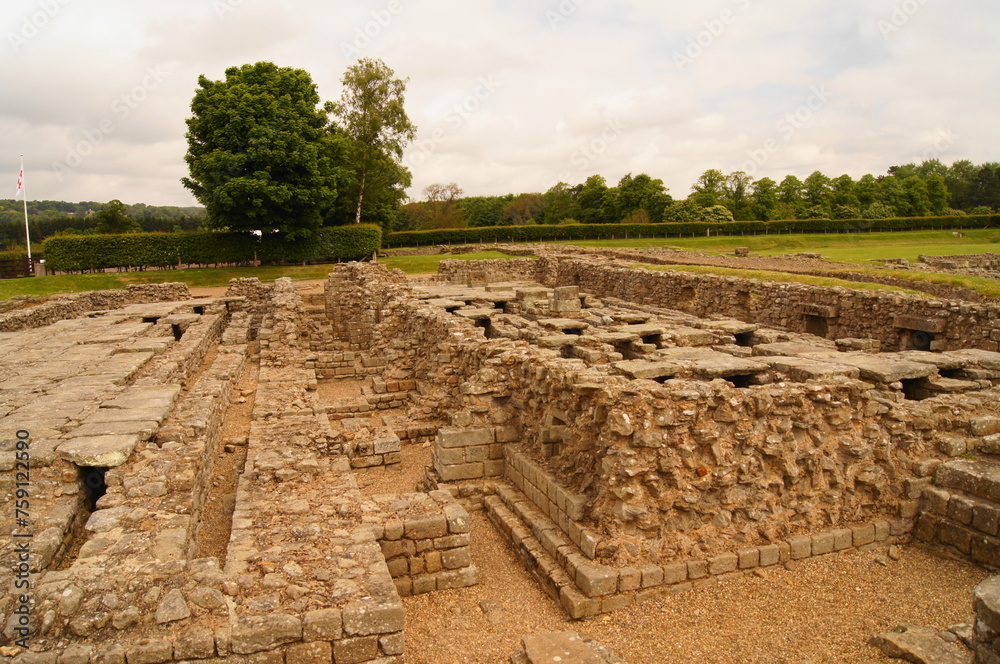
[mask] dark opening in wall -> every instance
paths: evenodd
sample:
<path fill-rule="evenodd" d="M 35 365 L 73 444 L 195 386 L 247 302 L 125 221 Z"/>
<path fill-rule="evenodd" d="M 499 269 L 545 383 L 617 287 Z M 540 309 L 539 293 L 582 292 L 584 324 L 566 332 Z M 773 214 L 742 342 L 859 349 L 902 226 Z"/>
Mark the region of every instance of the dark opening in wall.
<path fill-rule="evenodd" d="M 750 332 L 739 333 L 734 335 L 736 341 L 736 345 L 744 347 L 752 347 L 753 333 L 752 331 Z"/>
<path fill-rule="evenodd" d="M 584 331 L 580 328 L 568 328 L 561 331 L 565 334 L 573 335 L 578 336 L 582 336 Z"/>
<path fill-rule="evenodd" d="M 734 387 L 739 388 L 746 388 L 752 385 L 753 374 L 749 375 L 737 375 L 724 377 L 724 379 Z"/>
<path fill-rule="evenodd" d="M 203 315 L 204 313 L 204 307 L 202 306 L 194 306 L 193 309 L 194 313 L 199 315 Z"/>
<path fill-rule="evenodd" d="M 173 334 L 175 341 L 179 341 L 183 337 L 184 331 L 179 324 L 172 324 L 171 326 Z"/>
<path fill-rule="evenodd" d="M 105 481 L 105 474 L 109 468 L 103 467 L 81 467 L 80 472 L 89 510 L 93 511 L 98 500 L 105 495 L 107 487 Z"/>
<path fill-rule="evenodd" d="M 913 350 L 930 351 L 932 343 L 936 337 L 935 333 L 918 330 L 907 329 L 903 328 L 901 334 L 900 350 Z"/>
<path fill-rule="evenodd" d="M 491 322 L 489 318 L 476 319 L 475 323 L 476 327 L 484 329 L 485 333 L 485 338 L 490 339 L 494 338 L 494 333 Z"/>
<path fill-rule="evenodd" d="M 445 311 L 451 314 L 453 314 L 458 310 L 465 305 L 459 305 L 457 306 L 447 307 L 446 306 Z"/>
<path fill-rule="evenodd" d="M 641 337 L 642 343 L 656 346 L 658 348 L 662 348 L 662 336 L 658 334 L 653 335 L 649 335 Z"/>
<path fill-rule="evenodd" d="M 805 314 L 803 315 L 806 333 L 821 337 L 827 337 L 829 333 L 829 323 L 827 318 L 814 315 Z"/>
<path fill-rule="evenodd" d="M 900 381 L 903 386 L 903 392 L 905 399 L 919 401 L 932 396 L 931 392 L 923 387 L 924 379 L 904 379 Z"/>
<path fill-rule="evenodd" d="M 568 344 L 562 346 L 560 350 L 560 354 L 562 358 L 567 359 L 571 359 L 575 357 L 574 348 L 573 344 Z"/>
<path fill-rule="evenodd" d="M 145 323 L 155 323 L 159 320 L 160 316 L 145 316 L 143 317 L 142 318 L 142 322 Z"/>

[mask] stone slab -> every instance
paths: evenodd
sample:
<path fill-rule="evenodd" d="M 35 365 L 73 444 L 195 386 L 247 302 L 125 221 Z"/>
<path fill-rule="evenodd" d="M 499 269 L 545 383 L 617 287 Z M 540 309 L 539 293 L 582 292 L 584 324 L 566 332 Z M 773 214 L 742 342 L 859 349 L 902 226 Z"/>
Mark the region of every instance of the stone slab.
<path fill-rule="evenodd" d="M 926 377 L 937 373 L 936 367 L 928 364 L 896 359 L 879 355 L 863 354 L 858 355 L 854 354 L 843 353 L 837 359 L 838 363 L 856 367 L 860 370 L 860 377 L 864 380 L 881 383 L 891 383 L 903 380 L 909 380 Z"/>
<path fill-rule="evenodd" d="M 170 409 L 169 405 L 161 405 L 157 406 L 149 406 L 138 408 L 101 408 L 83 420 L 83 424 L 132 421 L 152 421 L 161 423 L 166 416 Z"/>
<path fill-rule="evenodd" d="M 82 467 L 115 467 L 124 464 L 142 438 L 137 434 L 130 435 L 114 435 L 72 438 L 59 445 L 56 450 L 63 459 Z"/>
<path fill-rule="evenodd" d="M 825 345 L 817 343 L 810 343 L 794 341 L 760 344 L 753 347 L 753 356 L 773 356 L 800 357 L 803 355 L 810 355 L 822 350 Z M 827 347 L 831 352 L 836 352 L 835 346 L 831 344 Z"/>
<path fill-rule="evenodd" d="M 547 328 L 561 330 L 583 330 L 589 328 L 590 324 L 580 320 L 565 318 L 546 318 L 537 320 L 539 325 Z"/>
<path fill-rule="evenodd" d="M 958 489 L 974 496 L 996 503 L 1000 503 L 1000 465 L 987 461 L 964 459 L 959 459 L 946 462 L 940 465 L 935 476 L 935 482 L 938 487 L 949 489 Z"/>
<path fill-rule="evenodd" d="M 147 440 L 159 429 L 159 425 L 156 421 L 134 420 L 132 421 L 100 422 L 83 424 L 72 431 L 72 437 L 120 436 L 118 435 L 139 435 L 142 440 Z"/>
<path fill-rule="evenodd" d="M 472 308 L 468 309 L 460 309 L 454 312 L 455 315 L 473 320 L 480 320 L 487 319 L 499 313 L 496 309 L 478 308 Z"/>
<path fill-rule="evenodd" d="M 673 363 L 661 361 L 629 360 L 614 363 L 615 368 L 628 377 L 634 379 L 653 379 L 673 376 L 680 372 L 681 368 L 679 365 Z"/>
<path fill-rule="evenodd" d="M 555 633 L 541 634 L 522 637 L 522 645 L 529 664 L 603 664 L 604 660 L 588 645 L 584 642 L 576 632 L 567 631 Z"/>
<path fill-rule="evenodd" d="M 901 659 L 918 664 L 969 664 L 969 659 L 954 645 L 946 642 L 938 636 L 937 632 L 929 628 L 912 626 L 902 626 L 899 631 L 880 634 L 872 638 L 869 644 L 877 648 L 890 657 Z"/>
<path fill-rule="evenodd" d="M 825 362 L 796 357 L 774 356 L 759 356 L 759 360 L 769 365 L 775 370 L 788 375 L 790 380 L 802 382 L 813 379 L 825 379 L 837 376 L 845 376 L 851 378 L 859 378 L 860 370 L 856 367 L 829 362 Z"/>

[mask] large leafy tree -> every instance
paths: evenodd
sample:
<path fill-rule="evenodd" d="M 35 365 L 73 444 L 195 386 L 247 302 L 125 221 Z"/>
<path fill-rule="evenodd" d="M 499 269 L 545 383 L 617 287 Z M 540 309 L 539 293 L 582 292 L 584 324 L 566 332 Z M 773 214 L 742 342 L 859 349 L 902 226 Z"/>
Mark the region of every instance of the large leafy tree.
<path fill-rule="evenodd" d="M 310 235 L 321 226 L 324 214 L 333 202 L 342 173 L 343 148 L 327 130 L 328 121 L 311 78 L 305 70 L 279 67 L 267 61 L 227 69 L 221 82 L 199 76 L 198 87 L 191 104 L 192 117 L 187 120 L 188 151 L 185 157 L 190 175 L 181 181 L 206 208 L 208 227 L 279 232 L 289 239 Z"/>
<path fill-rule="evenodd" d="M 710 207 L 719 204 L 724 195 L 724 188 L 726 177 L 721 170 L 715 169 L 708 169 L 698 179 L 692 187 L 693 192 L 691 197 L 698 206 L 705 207 Z"/>
<path fill-rule="evenodd" d="M 401 163 L 404 148 L 415 137 L 416 129 L 408 117 L 404 108 L 404 94 L 407 81 L 396 78 L 393 70 L 380 60 L 363 58 L 347 69 L 342 79 L 344 88 L 340 102 L 327 103 L 326 110 L 335 116 L 339 127 L 352 142 L 351 157 L 353 176 L 351 187 L 355 208 L 354 222 L 361 223 L 366 199 L 382 195 L 382 200 L 386 198 L 386 189 L 390 190 L 388 198 L 393 198 L 391 191 L 399 191 L 409 184 L 409 172 Z"/>
<path fill-rule="evenodd" d="M 116 234 L 142 232 L 141 226 L 127 214 L 126 207 L 120 200 L 114 199 L 101 206 L 101 209 L 93 216 L 97 223 L 95 231 L 101 234 Z"/>
<path fill-rule="evenodd" d="M 778 195 L 778 185 L 774 180 L 768 177 L 765 177 L 753 182 L 751 198 L 755 210 L 756 218 L 767 221 L 775 218 L 774 213 L 779 204 Z"/>
<path fill-rule="evenodd" d="M 609 213 L 608 215 L 609 191 L 605 178 L 600 175 L 593 175 L 588 177 L 582 185 L 578 185 L 576 196 L 576 201 L 579 208 L 580 221 L 584 223 L 609 223 Z"/>
<path fill-rule="evenodd" d="M 621 178 L 617 187 L 616 207 L 615 211 L 616 221 L 623 220 L 644 211 L 649 219 L 659 221 L 663 216 L 665 210 L 672 201 L 672 197 L 667 193 L 667 189 L 661 179 L 655 179 L 644 173 L 634 176 L 630 173 Z"/>
<path fill-rule="evenodd" d="M 723 196 L 722 202 L 733 214 L 735 219 L 746 220 L 750 203 L 750 195 L 753 183 L 753 178 L 743 171 L 736 171 L 727 176 L 722 186 Z"/>

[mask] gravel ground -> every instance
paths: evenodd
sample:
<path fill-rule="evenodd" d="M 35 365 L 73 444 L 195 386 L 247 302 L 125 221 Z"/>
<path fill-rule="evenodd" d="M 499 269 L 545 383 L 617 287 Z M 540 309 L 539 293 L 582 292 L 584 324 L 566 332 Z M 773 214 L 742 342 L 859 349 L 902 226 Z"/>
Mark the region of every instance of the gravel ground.
<path fill-rule="evenodd" d="M 231 532 L 232 516 L 235 506 L 236 490 L 239 476 L 243 470 L 247 455 L 247 447 L 243 445 L 236 448 L 234 452 L 225 452 L 225 441 L 232 439 L 244 439 L 249 435 L 259 367 L 255 362 L 246 372 L 233 391 L 230 404 L 225 414 L 220 432 L 219 454 L 216 456 L 211 487 L 200 518 L 201 528 L 199 532 L 197 557 L 217 556 L 224 562 Z"/>
<path fill-rule="evenodd" d="M 402 459 L 401 468 L 397 470 L 387 470 L 383 468 L 364 469 L 355 471 L 356 480 L 362 493 L 367 496 L 389 493 L 405 493 L 418 491 L 417 485 L 424 477 L 424 469 L 431 464 L 431 443 L 422 443 L 414 445 L 404 445 Z"/>
<path fill-rule="evenodd" d="M 528 574 L 482 512 L 473 513 L 473 558 L 481 573 L 479 586 L 405 598 L 408 664 L 505 663 L 518 648 L 520 637 L 531 633 L 572 629 L 589 635 L 614 650 L 630 664 L 679 664 L 710 663 L 744 664 L 865 663 L 894 661 L 866 644 L 869 638 L 902 622 L 940 629 L 972 619 L 972 588 L 989 574 L 966 563 L 939 559 L 916 547 L 903 548 L 901 560 L 884 566 L 874 560 L 885 551 L 856 552 L 803 562 L 794 570 L 776 569 L 653 601 L 585 621 L 571 622 Z M 499 610 L 483 611 L 483 604 L 498 603 Z"/>

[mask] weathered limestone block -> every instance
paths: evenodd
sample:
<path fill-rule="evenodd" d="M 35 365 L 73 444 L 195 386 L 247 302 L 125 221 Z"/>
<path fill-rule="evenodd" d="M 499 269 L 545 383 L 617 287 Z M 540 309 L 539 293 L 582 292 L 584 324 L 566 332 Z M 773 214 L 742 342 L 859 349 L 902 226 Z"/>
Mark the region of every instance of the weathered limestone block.
<path fill-rule="evenodd" d="M 231 648 L 234 653 L 245 655 L 272 649 L 281 645 L 301 640 L 303 627 L 301 619 L 296 616 L 284 614 L 273 614 L 269 615 L 242 616 L 237 619 L 232 629 Z"/>
<path fill-rule="evenodd" d="M 72 438 L 59 445 L 56 449 L 62 458 L 81 467 L 115 467 L 120 466 L 126 462 L 142 438 L 138 433 L 127 435 L 105 435 L 88 437 Z"/>
<path fill-rule="evenodd" d="M 898 631 L 880 634 L 872 638 L 869 643 L 890 657 L 902 659 L 920 664 L 968 664 L 968 659 L 956 645 L 948 643 L 941 638 L 936 631 L 925 627 L 905 626 Z"/>

